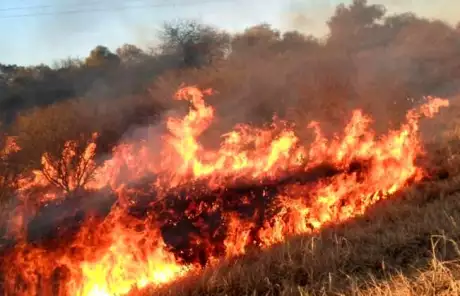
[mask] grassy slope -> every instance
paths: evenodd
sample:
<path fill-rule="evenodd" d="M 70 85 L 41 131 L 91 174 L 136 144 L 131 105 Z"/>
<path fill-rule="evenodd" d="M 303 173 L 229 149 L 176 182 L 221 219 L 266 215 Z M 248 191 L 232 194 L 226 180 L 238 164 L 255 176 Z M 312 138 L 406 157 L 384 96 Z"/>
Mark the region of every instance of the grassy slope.
<path fill-rule="evenodd" d="M 430 149 L 431 163 L 441 167 L 450 173 L 448 179 L 427 182 L 408 188 L 406 192 L 378 204 L 368 211 L 366 215 L 344 225 L 340 225 L 326 229 L 314 237 L 296 237 L 265 252 L 251 254 L 231 262 L 225 262 L 218 268 L 210 269 L 199 275 L 185 279 L 161 290 L 147 291 L 144 295 L 456 295 L 460 294 L 460 249 L 457 245 L 460 240 L 460 161 L 456 159 L 460 152 L 460 145 L 456 144 L 457 126 L 455 115 L 460 110 L 460 104 L 455 104 L 430 126 L 437 126 L 433 135 L 444 140 Z M 448 133 L 440 133 L 440 127 Z"/>

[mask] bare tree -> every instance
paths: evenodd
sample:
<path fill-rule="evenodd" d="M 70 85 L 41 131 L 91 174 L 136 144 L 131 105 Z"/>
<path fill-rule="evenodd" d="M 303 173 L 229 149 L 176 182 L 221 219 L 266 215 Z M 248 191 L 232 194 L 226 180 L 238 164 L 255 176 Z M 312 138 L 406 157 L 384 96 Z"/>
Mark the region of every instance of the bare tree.
<path fill-rule="evenodd" d="M 147 55 L 143 50 L 136 46 L 131 44 L 125 44 L 118 48 L 117 47 L 116 54 L 118 55 L 122 62 L 127 63 L 135 63 L 140 62 L 145 59 Z"/>
<path fill-rule="evenodd" d="M 94 160 L 96 145 L 95 141 L 98 134 L 94 134 L 92 138 L 87 142 L 85 146 L 77 144 L 77 141 L 68 141 L 66 142 L 62 151 L 60 157 L 53 157 L 50 153 L 45 153 L 42 157 L 42 167 L 41 172 L 46 179 L 53 185 L 61 189 L 68 194 L 77 191 L 85 186 L 90 179 L 91 179 L 96 168 L 96 164 Z"/>
<path fill-rule="evenodd" d="M 230 37 L 227 33 L 219 31 L 215 28 L 192 21 L 180 21 L 175 23 L 168 23 L 164 24 L 160 37 L 161 42 L 160 49 L 163 54 L 175 55 L 185 67 L 198 67 L 208 65 L 217 59 L 221 59 L 225 56 L 229 49 L 230 43 Z"/>

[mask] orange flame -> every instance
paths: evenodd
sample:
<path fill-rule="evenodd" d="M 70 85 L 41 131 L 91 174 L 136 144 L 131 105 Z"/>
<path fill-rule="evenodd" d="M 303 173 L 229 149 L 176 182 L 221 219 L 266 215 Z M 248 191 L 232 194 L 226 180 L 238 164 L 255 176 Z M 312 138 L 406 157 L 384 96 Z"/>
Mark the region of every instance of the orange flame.
<path fill-rule="evenodd" d="M 165 147 L 160 153 L 142 143 L 133 144 L 125 143 L 115 148 L 112 158 L 97 168 L 94 161 L 95 144 L 91 141 L 72 172 L 68 159 L 75 159 L 75 145 L 70 142 L 65 148 L 59 165 L 44 161 L 41 174 L 37 173 L 32 187 L 45 183 L 71 191 L 79 187 L 89 190 L 100 190 L 107 186 L 118 195 L 118 200 L 107 217 L 100 221 L 96 218 L 86 220 L 76 236 L 68 239 L 72 243 L 49 247 L 35 247 L 23 241 L 5 258 L 4 274 L 6 278 L 5 295 L 22 295 L 51 294 L 54 281 L 60 283 L 58 295 L 123 295 L 136 288 L 167 283 L 198 269 L 199 265 L 184 263 L 175 251 L 168 247 L 161 230 L 161 220 L 157 212 L 141 219 L 128 214 L 132 198 L 141 193 L 127 188 L 130 183 L 134 183 L 151 174 L 158 177 L 147 191 L 152 190 L 158 195 L 154 203 L 171 202 L 166 193 L 180 185 L 193 190 L 184 198 L 192 200 L 189 207 L 180 213 L 191 219 L 205 213 L 215 213 L 222 209 L 224 200 L 218 198 L 210 205 L 194 199 L 195 182 L 205 182 L 212 192 L 225 192 L 225 188 L 242 180 L 259 183 L 265 180 L 277 180 L 290 175 L 305 172 L 325 163 L 332 165 L 338 171 L 334 175 L 306 184 L 295 182 L 278 186 L 275 198 L 277 209 L 272 216 L 267 216 L 258 228 L 256 218 L 244 218 L 232 212 L 224 213 L 226 231 L 223 240 L 224 255 L 229 257 L 244 254 L 249 246 L 256 244 L 263 248 L 285 240 L 288 236 L 313 232 L 328 224 L 341 222 L 361 214 L 370 206 L 407 186 L 408 182 L 420 180 L 424 173 L 414 162 L 423 151 L 418 136 L 418 123 L 421 116 L 432 117 L 441 108 L 449 105 L 447 100 L 429 97 L 426 104 L 407 113 L 405 125 L 378 138 L 369 127 L 372 119 L 359 110 L 355 110 L 343 133 L 329 140 L 323 136 L 317 122 L 312 122 L 309 126 L 317 136 L 309 147 L 305 146 L 285 121 L 265 128 L 256 128 L 241 124 L 224 136 L 219 150 L 207 150 L 199 143 L 198 138 L 211 124 L 215 113 L 213 108 L 205 104 L 204 95 L 211 94 L 211 90 L 202 91 L 194 87 L 186 87 L 178 91 L 175 99 L 188 100 L 192 106 L 184 118 L 168 118 L 166 123 L 169 133 L 163 137 Z M 193 239 L 193 245 L 210 252 L 215 234 Z M 249 204 L 251 197 L 239 196 L 238 204 Z M 219 259 L 212 253 L 205 262 L 210 265 Z M 264 190 L 262 198 L 268 200 L 272 194 Z M 353 170 L 353 163 L 359 163 L 361 167 Z M 61 178 L 62 172 L 68 172 L 65 180 Z M 174 212 L 175 208 L 167 208 L 166 212 Z M 197 224 L 206 223 L 197 218 Z"/>

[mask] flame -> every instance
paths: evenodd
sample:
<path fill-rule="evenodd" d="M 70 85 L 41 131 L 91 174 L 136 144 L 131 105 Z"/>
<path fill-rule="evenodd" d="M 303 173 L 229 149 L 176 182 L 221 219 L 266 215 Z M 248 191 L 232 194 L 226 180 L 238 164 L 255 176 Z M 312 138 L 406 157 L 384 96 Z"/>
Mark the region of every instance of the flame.
<path fill-rule="evenodd" d="M 66 283 L 66 292 L 71 295 L 86 295 L 90 296 L 111 295 L 120 295 L 127 294 L 134 287 L 143 288 L 149 285 L 166 283 L 180 276 L 193 268 L 177 264 L 173 255 L 165 250 L 165 245 L 157 229 L 153 229 L 147 234 L 135 231 L 136 226 L 148 227 L 143 221 L 120 221 L 116 218 L 108 219 L 111 225 L 102 225 L 107 227 L 106 247 L 99 250 L 101 254 L 84 254 L 82 258 L 95 258 L 91 260 L 86 260 L 73 264 L 74 258 L 69 254 L 61 259 L 65 266 L 78 266 L 77 270 L 71 272 L 70 280 Z M 76 246 L 84 246 L 79 241 Z M 85 238 L 81 237 L 82 242 L 85 242 Z"/>
<path fill-rule="evenodd" d="M 447 100 L 428 97 L 425 105 L 407 112 L 406 121 L 400 128 L 378 138 L 370 127 L 372 119 L 359 110 L 354 111 L 342 134 L 336 134 L 331 140 L 324 137 L 317 121 L 308 125 L 316 137 L 310 145 L 304 145 L 289 122 L 279 121 L 263 128 L 239 125 L 232 131 L 223 135 L 221 146 L 215 150 L 205 149 L 198 139 L 212 123 L 215 115 L 214 108 L 205 104 L 204 96 L 213 94 L 211 89 L 202 91 L 195 87 L 186 87 L 178 90 L 175 99 L 188 101 L 191 105 L 188 114 L 182 118 L 168 118 L 166 125 L 168 131 L 162 138 L 163 149 L 159 152 L 145 142 L 121 144 L 114 149 L 112 158 L 97 166 L 95 160 L 95 136 L 79 154 L 76 142 L 68 141 L 59 160 L 55 160 L 48 154 L 43 155 L 43 168 L 21 182 L 20 195 L 30 198 L 32 188 L 47 189 L 39 195 L 40 202 L 45 205 L 54 202 L 58 196 L 66 196 L 80 188 L 88 193 L 83 203 L 94 202 L 115 194 L 117 200 L 111 207 L 108 215 L 90 211 L 76 231 L 57 231 L 56 235 L 45 243 L 31 244 L 25 235 L 21 236 L 13 249 L 4 256 L 2 267 L 5 280 L 5 295 L 66 295 L 95 296 L 124 295 L 135 289 L 164 284 L 218 262 L 219 258 L 245 254 L 250 246 L 265 248 L 285 240 L 289 236 L 314 232 L 329 224 L 342 222 L 359 215 L 378 201 L 389 197 L 409 184 L 421 180 L 424 172 L 414 162 L 423 151 L 419 138 L 419 120 L 423 117 L 433 117 L 441 108 L 449 105 Z M 322 165 L 328 165 L 323 175 L 320 170 Z M 187 233 L 175 234 L 175 230 Z"/>
<path fill-rule="evenodd" d="M 52 287 L 56 271 L 60 269 L 64 284 L 58 291 L 57 295 L 83 295 L 88 296 L 121 295 L 126 294 L 134 287 L 142 288 L 148 285 L 161 284 L 177 278 L 193 268 L 177 264 L 173 255 L 165 250 L 165 245 L 157 229 L 151 229 L 143 231 L 136 230 L 140 227 L 148 227 L 146 221 L 139 221 L 125 217 L 119 209 L 115 209 L 102 223 L 95 226 L 94 221 L 90 221 L 81 229 L 73 243 L 66 249 L 50 254 L 47 249 L 31 248 L 24 244 L 18 245 L 18 251 L 11 255 L 7 260 L 14 263 L 5 269 L 6 274 L 22 273 L 24 282 L 27 286 L 21 290 L 17 290 L 17 283 L 15 278 L 8 277 L 5 284 L 7 291 L 15 291 L 9 295 L 38 295 L 40 283 L 45 283 Z M 45 295 L 55 295 L 48 290 Z"/>

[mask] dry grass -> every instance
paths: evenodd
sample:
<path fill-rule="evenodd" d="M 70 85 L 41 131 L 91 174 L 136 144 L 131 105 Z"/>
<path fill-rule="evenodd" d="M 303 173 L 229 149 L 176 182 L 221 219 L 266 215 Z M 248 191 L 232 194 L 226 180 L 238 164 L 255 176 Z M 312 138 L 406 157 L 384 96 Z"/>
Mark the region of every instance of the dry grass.
<path fill-rule="evenodd" d="M 459 266 L 460 262 L 456 261 L 450 262 L 441 262 L 434 259 L 427 269 L 418 271 L 416 275 L 410 276 L 405 275 L 401 272 L 389 277 L 387 281 L 380 283 L 372 279 L 367 285 L 367 287 L 358 288 L 352 291 L 351 295 L 358 295 L 362 296 L 373 295 L 380 296 L 419 295 L 460 295 L 460 270 Z M 301 293 L 307 296 L 308 293 Z"/>
<path fill-rule="evenodd" d="M 314 236 L 292 238 L 285 243 L 274 247 L 264 252 L 254 252 L 238 259 L 222 263 L 219 267 L 207 270 L 200 274 L 186 278 L 160 290 L 146 291 L 144 295 L 328 295 L 460 295 L 460 186 L 459 161 L 460 149 L 457 141 L 459 134 L 455 132 L 459 128 L 449 126 L 449 131 L 443 134 L 443 144 L 430 146 L 431 163 L 443 168 L 445 175 L 449 174 L 449 178 L 434 180 L 415 185 L 391 199 L 381 202 L 369 210 L 366 215 L 344 224 L 331 227 Z M 446 122 L 453 122 L 444 116 L 434 124 L 439 127 L 446 127 Z M 460 107 L 459 103 L 452 107 L 449 115 Z"/>

